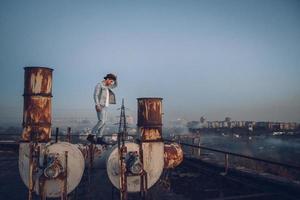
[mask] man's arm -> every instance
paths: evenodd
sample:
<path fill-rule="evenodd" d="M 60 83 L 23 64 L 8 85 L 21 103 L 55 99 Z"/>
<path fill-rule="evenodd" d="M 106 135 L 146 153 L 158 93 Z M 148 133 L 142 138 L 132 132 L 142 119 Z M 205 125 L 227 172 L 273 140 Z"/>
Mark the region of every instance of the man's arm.
<path fill-rule="evenodd" d="M 94 96 L 95 108 L 97 112 L 100 112 L 101 111 L 103 106 L 100 104 L 99 100 L 99 96 L 102 91 L 101 83 L 98 83 L 95 88 L 94 92 Z"/>
<path fill-rule="evenodd" d="M 101 91 L 101 85 L 102 84 L 98 83 L 95 88 L 94 91 L 94 101 L 96 106 L 100 106 L 99 97 L 99 95 Z"/>

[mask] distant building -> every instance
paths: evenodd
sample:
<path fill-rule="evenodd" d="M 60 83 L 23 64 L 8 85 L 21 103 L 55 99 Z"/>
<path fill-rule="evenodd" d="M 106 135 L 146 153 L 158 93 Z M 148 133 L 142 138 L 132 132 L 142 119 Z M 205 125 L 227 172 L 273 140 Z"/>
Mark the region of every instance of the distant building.
<path fill-rule="evenodd" d="M 223 129 L 242 128 L 253 131 L 258 130 L 263 130 L 276 131 L 283 130 L 281 131 L 289 130 L 293 130 L 300 129 L 300 125 L 299 123 L 291 122 L 273 122 L 257 121 L 259 122 L 251 121 L 231 121 L 231 118 L 227 117 L 226 117 L 224 121 L 207 121 L 204 117 L 200 117 L 200 121 L 191 121 L 187 123 L 188 128 L 197 129 L 207 128 L 210 129 Z"/>
<path fill-rule="evenodd" d="M 228 128 L 228 123 L 230 122 L 225 121 L 221 122 L 222 124 L 222 128 Z"/>

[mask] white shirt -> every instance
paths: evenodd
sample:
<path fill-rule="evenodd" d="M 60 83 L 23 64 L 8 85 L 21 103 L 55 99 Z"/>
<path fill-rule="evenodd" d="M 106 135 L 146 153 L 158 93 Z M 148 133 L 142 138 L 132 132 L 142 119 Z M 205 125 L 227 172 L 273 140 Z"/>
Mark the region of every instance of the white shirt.
<path fill-rule="evenodd" d="M 106 96 L 105 107 L 108 107 L 109 103 L 109 90 L 110 89 L 106 88 Z"/>

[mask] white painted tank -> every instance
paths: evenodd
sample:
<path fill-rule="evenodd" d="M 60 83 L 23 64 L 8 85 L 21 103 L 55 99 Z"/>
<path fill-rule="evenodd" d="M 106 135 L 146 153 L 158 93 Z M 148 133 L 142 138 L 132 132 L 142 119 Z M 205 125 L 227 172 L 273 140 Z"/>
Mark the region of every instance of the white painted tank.
<path fill-rule="evenodd" d="M 164 142 L 150 142 L 148 143 L 143 143 L 142 147 L 143 149 L 143 158 L 144 168 L 147 173 L 148 185 L 148 189 L 154 185 L 159 179 L 163 170 L 164 164 Z M 118 148 L 116 144 L 112 149 L 111 153 L 108 156 L 106 165 L 108 177 L 112 183 L 116 188 L 120 189 L 119 180 L 120 177 L 119 172 L 119 157 Z M 127 176 L 127 186 L 128 192 L 140 192 L 140 176 Z M 127 148 L 127 152 L 131 152 L 135 151 L 139 153 L 139 145 L 132 142 L 125 143 Z"/>
<path fill-rule="evenodd" d="M 68 161 L 67 163 L 68 167 L 67 172 L 68 170 L 67 177 L 67 194 L 73 191 L 79 183 L 82 177 L 84 170 L 85 165 L 84 164 L 84 158 L 80 150 L 75 145 L 65 142 L 58 142 L 60 143 L 48 144 L 42 144 L 44 143 L 37 144 L 41 147 L 40 162 L 41 166 L 43 162 L 43 152 L 46 152 L 48 154 L 55 154 L 62 165 L 62 168 L 65 169 L 65 151 L 68 151 Z M 29 187 L 29 151 L 30 153 L 29 143 L 20 143 L 19 152 L 19 169 L 21 178 L 27 187 Z M 46 197 L 57 197 L 61 196 L 61 192 L 63 187 L 63 181 L 57 178 L 52 179 L 46 179 L 44 189 Z M 38 176 L 35 181 L 35 187 L 34 189 L 37 194 L 39 194 L 39 176 L 43 174 L 45 170 L 39 169 Z"/>

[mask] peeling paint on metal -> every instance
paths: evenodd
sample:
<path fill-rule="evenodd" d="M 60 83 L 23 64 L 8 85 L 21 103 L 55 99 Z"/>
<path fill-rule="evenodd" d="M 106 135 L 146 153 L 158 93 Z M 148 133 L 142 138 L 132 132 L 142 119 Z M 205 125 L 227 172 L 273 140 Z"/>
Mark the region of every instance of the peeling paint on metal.
<path fill-rule="evenodd" d="M 51 115 L 52 79 L 52 69 L 48 68 L 40 67 L 25 67 L 25 72 L 24 99 L 23 120 L 23 124 L 22 141 L 29 141 L 33 139 L 32 135 L 36 134 L 35 136 L 38 142 L 49 142 L 51 135 Z"/>
<path fill-rule="evenodd" d="M 141 134 L 143 141 L 152 140 L 157 140 L 161 139 L 161 131 L 160 133 L 159 129 L 155 128 L 141 128 Z"/>
<path fill-rule="evenodd" d="M 162 139 L 162 128 L 161 130 L 162 124 L 162 98 L 138 98 L 138 126 L 140 129 L 141 136 L 142 142 L 151 141 L 155 141 L 160 142 Z"/>
<path fill-rule="evenodd" d="M 155 143 L 144 143 L 142 147 L 144 151 L 144 155 L 143 160 L 144 164 L 144 168 L 147 173 L 148 184 L 148 188 L 152 187 L 158 180 L 163 170 L 164 161 L 163 156 L 163 142 L 157 142 Z M 107 173 L 109 178 L 112 183 L 116 188 L 120 188 L 119 186 L 120 184 L 119 179 L 120 175 L 119 156 L 117 145 L 112 148 L 112 150 L 107 159 Z M 127 176 L 127 186 L 128 192 L 140 192 L 140 176 Z M 140 145 L 130 142 L 125 143 L 128 152 L 134 152 L 136 151 L 139 155 L 139 151 Z"/>
<path fill-rule="evenodd" d="M 160 126 L 162 125 L 162 98 L 138 98 L 138 126 L 151 126 L 155 125 Z"/>
<path fill-rule="evenodd" d="M 79 183 L 82 177 L 85 168 L 84 161 L 82 154 L 76 145 L 71 144 L 66 142 L 60 142 L 52 144 L 39 143 L 40 148 L 42 152 L 40 156 L 40 164 L 43 163 L 44 158 L 43 154 L 54 154 L 58 156 L 57 158 L 63 169 L 67 172 L 66 177 L 67 175 L 67 194 L 73 191 Z M 19 149 L 19 170 L 21 178 L 27 187 L 29 186 L 29 172 L 28 174 L 29 168 L 29 147 L 30 143 L 21 143 Z M 61 191 L 62 182 L 65 180 L 64 177 L 58 177 L 54 179 L 46 179 L 44 183 L 44 191 L 47 197 L 57 197 L 61 196 L 62 189 Z M 34 190 L 38 195 L 40 190 L 39 185 L 39 176 L 35 178 L 35 186 Z M 66 150 L 68 152 L 68 156 L 67 163 L 65 162 L 66 160 L 65 154 Z M 42 172 L 37 173 L 42 175 Z M 39 167 L 38 170 L 42 170 Z M 66 168 L 66 163 L 67 165 L 67 171 Z"/>
<path fill-rule="evenodd" d="M 170 144 L 165 144 L 164 147 L 164 168 L 167 169 L 174 168 L 178 166 L 183 160 L 183 151 L 180 145 L 176 143 L 172 143 Z"/>
<path fill-rule="evenodd" d="M 86 163 L 87 162 L 89 161 L 90 153 L 90 145 L 88 144 L 76 144 L 78 148 L 81 152 L 82 153 Z M 101 157 L 101 156 L 103 152 L 103 147 L 100 145 L 93 145 L 93 151 L 92 155 L 94 156 L 93 160 L 94 160 Z"/>

